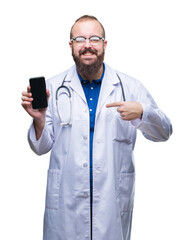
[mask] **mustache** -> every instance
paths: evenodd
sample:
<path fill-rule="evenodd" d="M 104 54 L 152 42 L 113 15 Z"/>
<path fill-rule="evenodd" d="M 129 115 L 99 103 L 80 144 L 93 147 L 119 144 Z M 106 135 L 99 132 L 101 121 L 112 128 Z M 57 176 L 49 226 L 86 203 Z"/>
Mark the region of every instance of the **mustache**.
<path fill-rule="evenodd" d="M 87 53 L 85 52 L 89 52 L 93 54 L 97 54 L 97 51 L 90 48 L 86 48 L 88 49 L 84 49 L 79 52 L 79 56 L 82 56 L 80 55 Z"/>

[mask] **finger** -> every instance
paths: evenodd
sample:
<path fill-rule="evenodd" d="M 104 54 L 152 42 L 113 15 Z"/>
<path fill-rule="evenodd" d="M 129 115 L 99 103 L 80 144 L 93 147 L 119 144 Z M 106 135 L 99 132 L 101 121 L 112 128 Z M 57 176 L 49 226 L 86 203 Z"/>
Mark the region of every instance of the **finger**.
<path fill-rule="evenodd" d="M 22 96 L 21 99 L 23 102 L 32 102 L 33 100 L 33 98 L 29 98 L 28 96 Z"/>
<path fill-rule="evenodd" d="M 120 117 L 123 119 L 121 120 L 128 121 L 130 120 L 126 117 Z"/>
<path fill-rule="evenodd" d="M 117 110 L 117 112 L 121 113 L 120 114 L 124 112 L 123 107 L 118 107 Z"/>
<path fill-rule="evenodd" d="M 25 101 L 21 103 L 22 107 L 26 110 L 32 108 L 31 102 L 29 102 Z"/>
<path fill-rule="evenodd" d="M 31 104 L 31 102 L 27 101 L 22 101 L 21 105 L 24 107 L 29 107 Z"/>
<path fill-rule="evenodd" d="M 106 104 L 107 109 L 108 108 L 113 107 L 118 107 L 123 105 L 125 103 L 123 102 L 114 102 L 112 103 Z"/>
<path fill-rule="evenodd" d="M 125 113 L 121 113 L 120 116 L 121 114 L 122 119 L 126 117 Z"/>
<path fill-rule="evenodd" d="M 32 93 L 30 92 L 23 91 L 22 94 L 22 96 L 30 98 L 32 97 Z"/>
<path fill-rule="evenodd" d="M 29 86 L 27 86 L 27 92 L 30 93 L 31 91 L 31 87 Z"/>
<path fill-rule="evenodd" d="M 48 89 L 46 89 L 47 97 L 48 99 L 50 97 L 50 93 Z"/>

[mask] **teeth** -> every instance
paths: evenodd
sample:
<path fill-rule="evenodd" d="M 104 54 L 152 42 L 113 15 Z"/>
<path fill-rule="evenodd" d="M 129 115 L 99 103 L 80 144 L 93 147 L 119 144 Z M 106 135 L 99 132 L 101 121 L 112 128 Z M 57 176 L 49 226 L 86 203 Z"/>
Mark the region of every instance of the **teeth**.
<path fill-rule="evenodd" d="M 87 56 L 93 55 L 93 53 L 87 52 L 83 54 Z"/>

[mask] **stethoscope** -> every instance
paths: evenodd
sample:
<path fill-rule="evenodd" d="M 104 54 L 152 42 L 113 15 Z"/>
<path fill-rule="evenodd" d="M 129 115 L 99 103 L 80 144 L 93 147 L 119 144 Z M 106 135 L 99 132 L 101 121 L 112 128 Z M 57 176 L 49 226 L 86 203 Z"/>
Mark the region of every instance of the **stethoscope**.
<path fill-rule="evenodd" d="M 72 125 L 71 119 L 72 113 L 72 96 L 70 90 L 67 86 L 64 85 L 66 81 L 65 81 L 67 74 L 66 74 L 62 82 L 61 86 L 58 87 L 56 91 L 56 104 L 58 116 L 60 120 L 60 125 L 63 126 L 68 126 Z M 68 92 L 63 92 L 68 95 L 70 107 L 70 112 L 68 121 L 66 122 L 63 121 L 59 112 L 58 102 L 59 96 L 58 92 L 59 92 L 60 89 L 64 89 Z M 116 72 L 118 79 L 119 79 L 121 88 L 123 101 L 126 101 L 123 85 L 120 77 Z"/>

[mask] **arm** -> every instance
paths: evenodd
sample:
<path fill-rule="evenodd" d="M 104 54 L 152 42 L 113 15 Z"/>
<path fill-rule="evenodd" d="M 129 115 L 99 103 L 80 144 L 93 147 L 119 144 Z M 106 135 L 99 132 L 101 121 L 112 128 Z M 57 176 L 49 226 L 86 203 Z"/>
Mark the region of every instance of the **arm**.
<path fill-rule="evenodd" d="M 147 90 L 140 84 L 138 89 L 137 90 L 137 101 L 135 102 L 117 102 L 115 103 L 107 104 L 107 107 L 118 107 L 117 110 L 120 114 L 123 120 L 127 121 L 131 121 L 132 125 L 139 129 L 147 139 L 158 142 L 159 141 L 164 141 L 168 140 L 168 139 L 172 133 L 172 127 L 170 121 L 166 116 L 157 106 L 155 102 Z"/>
<path fill-rule="evenodd" d="M 158 142 L 160 141 L 164 141 L 168 140 L 172 133 L 172 127 L 171 123 L 169 119 L 158 107 L 154 100 L 150 94 L 145 88 L 142 84 L 140 84 L 138 90 L 138 100 L 141 104 L 143 109 L 143 113 L 141 121 L 137 120 L 132 121 L 132 123 L 137 129 L 141 130 L 142 133 L 147 139 Z"/>
<path fill-rule="evenodd" d="M 52 121 L 49 112 L 46 108 L 44 109 L 36 109 L 36 110 L 32 108 L 32 102 L 33 100 L 32 95 L 30 91 L 30 86 L 27 86 L 27 91 L 22 92 L 22 105 L 23 107 L 26 111 L 33 119 L 32 125 L 31 126 L 28 132 L 28 139 L 30 146 L 35 153 L 39 155 L 46 153 L 51 150 L 54 141 L 53 140 L 52 135 L 49 130 L 50 130 L 48 126 L 50 125 L 51 126 L 52 125 Z M 50 94 L 48 89 L 47 92 L 47 96 L 49 99 Z M 47 122 L 51 122 L 48 125 Z"/>
<path fill-rule="evenodd" d="M 30 91 L 30 86 L 27 87 L 27 92 L 23 91 L 22 94 L 22 105 L 23 107 L 26 111 L 33 119 L 34 128 L 36 133 L 36 139 L 38 140 L 40 137 L 44 128 L 45 122 L 46 112 L 46 108 L 42 109 L 33 109 L 32 106 L 32 100 L 33 102 L 32 93 Z M 47 89 L 47 95 L 49 99 L 49 92 Z"/>

